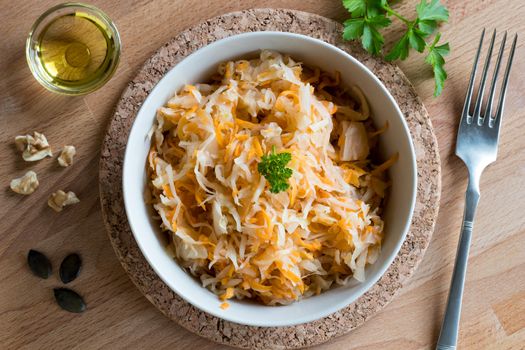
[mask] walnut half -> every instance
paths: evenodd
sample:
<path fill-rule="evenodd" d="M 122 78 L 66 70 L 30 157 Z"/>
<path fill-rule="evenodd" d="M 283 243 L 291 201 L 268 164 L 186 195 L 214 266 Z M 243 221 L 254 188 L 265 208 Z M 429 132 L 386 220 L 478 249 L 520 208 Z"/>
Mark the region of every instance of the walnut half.
<path fill-rule="evenodd" d="M 68 145 L 64 146 L 59 157 L 57 159 L 59 164 L 63 167 L 67 167 L 73 164 L 73 158 L 76 154 L 76 150 L 74 146 Z"/>
<path fill-rule="evenodd" d="M 39 185 L 38 179 L 37 178 L 37 174 L 33 171 L 28 171 L 25 175 L 19 178 L 13 179 L 10 184 L 10 187 L 14 192 L 25 195 L 29 195 L 35 191 Z"/>
<path fill-rule="evenodd" d="M 48 142 L 46 138 L 43 134 L 36 132 L 31 135 L 15 136 L 15 144 L 18 149 L 22 152 L 22 156 L 25 161 L 37 161 L 42 159 L 48 156 L 52 158 L 52 151 Z"/>
<path fill-rule="evenodd" d="M 80 202 L 78 198 L 75 193 L 71 191 L 67 192 L 67 193 L 61 190 L 58 190 L 51 195 L 48 200 L 48 204 L 51 208 L 57 212 L 62 211 L 65 206 L 78 203 Z"/>

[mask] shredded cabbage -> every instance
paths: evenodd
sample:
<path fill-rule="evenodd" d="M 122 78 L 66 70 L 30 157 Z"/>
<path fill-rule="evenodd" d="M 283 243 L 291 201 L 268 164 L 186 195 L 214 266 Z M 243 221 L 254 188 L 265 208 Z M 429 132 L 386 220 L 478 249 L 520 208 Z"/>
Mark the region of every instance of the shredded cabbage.
<path fill-rule="evenodd" d="M 262 51 L 257 59 L 226 62 L 220 65 L 217 73 L 208 84 L 186 85 L 158 110 L 147 166 L 153 205 L 161 220 L 161 227 L 168 232 L 176 259 L 222 300 L 233 298 L 252 298 L 269 305 L 284 304 L 325 291 L 335 284 L 345 284 L 351 277 L 363 282 L 365 276 L 365 266 L 377 260 L 383 236 L 383 221 L 380 215 L 382 199 L 389 184 L 384 171 L 396 160 L 390 160 L 379 166 L 374 166 L 369 156 L 380 131 L 374 131 L 365 97 L 358 88 L 344 89 L 338 77 L 308 68 L 277 52 Z M 288 165 L 293 171 L 287 191 L 272 195 L 265 179 L 256 169 L 261 157 L 271 151 L 273 146 L 280 152 L 290 152 L 293 158 Z"/>

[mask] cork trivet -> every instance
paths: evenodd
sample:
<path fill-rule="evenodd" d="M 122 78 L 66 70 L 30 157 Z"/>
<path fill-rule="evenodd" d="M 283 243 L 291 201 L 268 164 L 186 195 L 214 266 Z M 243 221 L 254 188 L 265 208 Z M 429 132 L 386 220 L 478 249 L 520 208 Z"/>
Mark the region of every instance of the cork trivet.
<path fill-rule="evenodd" d="M 109 125 L 101 151 L 100 172 L 100 192 L 102 209 L 110 240 L 119 259 L 127 273 L 142 293 L 165 315 L 190 331 L 216 342 L 247 349 L 291 349 L 315 345 L 349 332 L 362 324 L 386 305 L 402 287 L 422 259 L 431 237 L 438 212 L 440 189 L 440 162 L 436 140 L 428 113 L 408 80 L 399 68 L 367 54 L 358 44 L 342 42 L 341 38 L 342 26 L 338 22 L 313 14 L 285 9 L 254 9 L 222 15 L 206 21 L 184 31 L 163 46 L 147 61 L 124 91 Z M 184 301 L 167 287 L 149 266 L 135 242 L 125 214 L 121 188 L 123 157 L 129 132 L 138 110 L 150 91 L 166 72 L 192 52 L 212 42 L 235 34 L 265 30 L 286 31 L 307 35 L 326 41 L 348 52 L 374 72 L 394 96 L 406 118 L 414 142 L 417 155 L 418 177 L 417 201 L 409 233 L 397 257 L 384 275 L 370 290 L 348 307 L 317 321 L 295 326 L 272 328 L 246 326 L 228 322 L 201 311 Z"/>

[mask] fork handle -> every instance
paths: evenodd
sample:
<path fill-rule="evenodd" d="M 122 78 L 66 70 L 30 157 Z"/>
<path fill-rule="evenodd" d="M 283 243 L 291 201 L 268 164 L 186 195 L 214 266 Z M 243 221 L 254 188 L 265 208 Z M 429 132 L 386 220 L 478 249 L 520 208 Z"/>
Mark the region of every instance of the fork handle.
<path fill-rule="evenodd" d="M 478 182 L 471 177 L 469 183 L 466 194 L 466 201 L 463 221 L 451 284 L 448 297 L 446 309 L 440 334 L 436 350 L 455 350 L 457 345 L 462 300 L 468 257 L 472 234 L 474 218 L 480 195 Z"/>

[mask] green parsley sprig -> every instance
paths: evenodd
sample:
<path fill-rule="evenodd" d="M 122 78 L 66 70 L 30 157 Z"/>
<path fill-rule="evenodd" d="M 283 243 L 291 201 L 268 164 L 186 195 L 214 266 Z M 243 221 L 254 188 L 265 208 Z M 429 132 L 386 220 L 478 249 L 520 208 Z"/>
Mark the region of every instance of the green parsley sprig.
<path fill-rule="evenodd" d="M 438 45 L 442 33 L 437 33 L 432 41 L 427 41 L 436 30 L 439 24 L 448 21 L 449 11 L 437 0 L 422 0 L 416 7 L 417 17 L 413 20 L 409 20 L 392 9 L 387 0 L 343 0 L 343 6 L 351 13 L 351 18 L 344 22 L 343 39 L 348 40 L 360 40 L 364 49 L 374 55 L 381 54 L 384 43 L 384 37 L 379 31 L 383 28 L 388 27 L 392 22 L 390 18 L 394 17 L 406 24 L 406 30 L 402 37 L 398 40 L 384 57 L 387 60 L 392 61 L 397 59 L 404 60 L 408 57 L 410 47 L 421 53 L 428 52 L 424 61 L 432 66 L 435 82 L 434 96 L 440 96 L 447 76 L 444 66 L 445 62 L 444 57 L 450 52 L 449 43 Z"/>
<path fill-rule="evenodd" d="M 291 177 L 293 172 L 292 169 L 285 167 L 291 161 L 292 157 L 290 153 L 275 153 L 275 145 L 270 153 L 267 155 L 263 155 L 261 161 L 258 165 L 258 170 L 260 174 L 264 176 L 270 185 L 270 192 L 277 193 L 287 190 L 289 187 L 287 180 Z"/>

